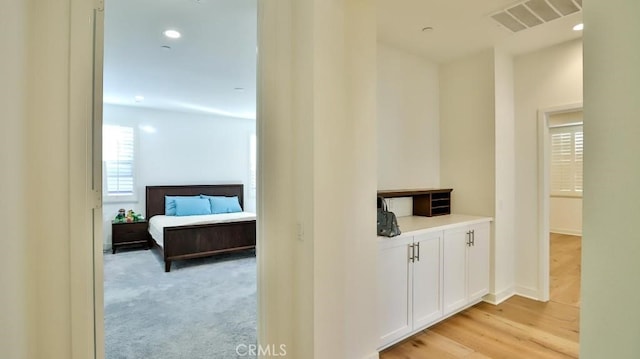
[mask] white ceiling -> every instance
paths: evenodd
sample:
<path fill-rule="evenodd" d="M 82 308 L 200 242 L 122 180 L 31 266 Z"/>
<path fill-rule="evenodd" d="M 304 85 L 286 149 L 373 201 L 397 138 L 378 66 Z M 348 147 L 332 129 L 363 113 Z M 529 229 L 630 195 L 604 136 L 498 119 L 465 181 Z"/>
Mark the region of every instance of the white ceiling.
<path fill-rule="evenodd" d="M 104 103 L 224 115 L 234 117 L 256 119 L 257 0 L 107 0 L 105 18 Z M 513 33 L 499 26 L 488 16 L 518 2 L 510 0 L 377 0 L 378 24 L 378 37 L 381 41 L 439 63 L 446 62 L 495 45 L 513 54 L 524 53 L 580 37 L 582 33 L 571 30 L 572 26 L 582 21 L 582 11 L 524 31 Z M 180 39 L 168 39 L 161 33 L 170 27 L 183 33 Z M 144 96 L 144 101 L 137 103 L 133 98 L 138 95 Z M 434 27 L 433 31 L 422 31 L 426 26 Z M 170 46 L 172 50 L 163 50 L 163 45 Z"/>
<path fill-rule="evenodd" d="M 449 61 L 490 47 L 497 46 L 514 55 L 525 53 L 580 37 L 582 33 L 571 30 L 573 26 L 582 22 L 582 11 L 515 34 L 499 25 L 488 16 L 521 1 L 505 0 L 377 0 L 378 24 L 378 39 L 382 41 L 440 63 Z M 433 27 L 433 31 L 422 32 L 422 28 Z"/>
<path fill-rule="evenodd" d="M 257 7 L 257 0 L 107 0 L 105 6 L 105 30 L 104 99 L 105 103 L 225 115 L 234 117 L 255 119 L 256 105 Z M 161 33 L 170 28 L 178 30 L 182 33 L 181 39 L 168 39 Z M 137 103 L 133 100 L 136 95 L 144 96 L 144 101 Z M 163 50 L 163 45 L 171 46 L 171 50 Z"/>

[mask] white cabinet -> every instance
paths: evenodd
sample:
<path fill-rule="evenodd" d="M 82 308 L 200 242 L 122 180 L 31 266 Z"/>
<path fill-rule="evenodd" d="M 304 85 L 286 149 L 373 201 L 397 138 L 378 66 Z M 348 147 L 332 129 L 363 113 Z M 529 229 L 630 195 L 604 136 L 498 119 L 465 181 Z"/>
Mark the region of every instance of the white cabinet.
<path fill-rule="evenodd" d="M 478 224 L 470 227 L 471 234 L 471 244 L 467 249 L 467 261 L 468 271 L 467 284 L 468 302 L 478 301 L 484 296 L 489 293 L 490 277 L 490 223 L 486 223 Z"/>
<path fill-rule="evenodd" d="M 447 315 L 478 300 L 489 292 L 489 243 L 490 231 L 489 222 L 476 224 L 444 230 L 443 257 L 444 274 L 443 289 L 444 315 Z"/>
<path fill-rule="evenodd" d="M 387 240 L 380 243 L 378 255 L 378 305 L 380 344 L 385 345 L 403 337 L 412 331 L 412 318 L 410 314 L 410 301 L 413 289 L 411 284 L 413 275 L 412 268 L 408 259 L 412 250 L 413 237 L 400 238 Z"/>
<path fill-rule="evenodd" d="M 413 303 L 412 313 L 414 330 L 422 329 L 428 325 L 433 323 L 441 317 L 443 313 L 440 285 L 442 278 L 441 262 L 442 232 L 419 235 L 414 237 L 414 245 L 415 253 L 413 265 Z"/>
<path fill-rule="evenodd" d="M 384 346 L 404 337 L 433 323 L 442 317 L 442 301 L 440 289 L 442 277 L 441 265 L 442 231 L 408 237 L 403 237 L 386 240 L 380 243 L 378 259 L 379 276 L 378 295 L 380 346 Z"/>
<path fill-rule="evenodd" d="M 378 239 L 378 287 L 379 349 L 387 347 L 477 302 L 488 293 L 490 276 L 489 258 L 490 218 L 451 215 L 434 218 L 418 217 L 402 219 L 401 228 L 409 228 L 401 237 Z M 427 230 L 423 225 L 430 225 Z"/>
<path fill-rule="evenodd" d="M 468 231 L 468 226 L 461 227 L 450 229 L 444 231 L 443 256 L 443 273 L 444 277 L 443 282 L 443 292 L 444 314 L 448 314 L 464 306 L 467 298 L 466 289 L 467 257 L 466 259 Z"/>

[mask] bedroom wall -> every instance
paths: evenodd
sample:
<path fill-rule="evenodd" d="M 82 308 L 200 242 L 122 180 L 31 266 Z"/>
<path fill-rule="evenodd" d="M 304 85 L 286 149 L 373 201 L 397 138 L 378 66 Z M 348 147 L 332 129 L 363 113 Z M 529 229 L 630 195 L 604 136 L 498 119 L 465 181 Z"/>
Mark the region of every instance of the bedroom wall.
<path fill-rule="evenodd" d="M 27 169 L 28 165 L 27 146 L 27 19 L 28 10 L 26 2 L 19 0 L 9 0 L 0 12 L 0 41 L 3 45 L 3 54 L 0 58 L 0 119 L 2 127 L 0 134 L 0 181 L 0 199 L 0 217 L 2 221 L 3 232 L 0 236 L 2 251 L 0 258 L 0 281 L 3 293 L 0 297 L 0 357 L 8 359 L 33 358 L 35 354 L 31 339 L 35 338 L 36 327 L 32 322 L 35 309 L 33 298 L 35 278 L 33 274 L 34 255 L 27 228 L 29 214 L 27 210 Z"/>
<path fill-rule="evenodd" d="M 256 197 L 251 195 L 248 186 L 250 174 L 249 157 L 249 138 L 255 131 L 255 120 L 238 119 L 212 115 L 206 115 L 114 105 L 104 105 L 104 124 L 115 124 L 132 125 L 136 132 L 136 180 L 137 202 L 105 202 L 103 207 L 105 248 L 110 248 L 111 238 L 111 221 L 120 207 L 144 213 L 145 207 L 145 186 L 150 185 L 235 183 L 243 183 L 245 187 L 245 210 L 255 212 Z"/>
<path fill-rule="evenodd" d="M 377 117 L 378 189 L 438 188 L 440 184 L 440 139 L 438 65 L 417 56 L 378 41 L 377 46 Z"/>
<path fill-rule="evenodd" d="M 582 40 L 578 39 L 531 53 L 516 57 L 514 65 L 515 77 L 515 111 L 516 117 L 515 134 L 516 144 L 515 151 L 517 160 L 516 165 L 516 212 L 515 224 L 517 231 L 516 256 L 516 289 L 520 293 L 534 297 L 540 296 L 538 270 L 538 196 L 538 110 L 582 102 L 583 81 L 582 76 Z"/>

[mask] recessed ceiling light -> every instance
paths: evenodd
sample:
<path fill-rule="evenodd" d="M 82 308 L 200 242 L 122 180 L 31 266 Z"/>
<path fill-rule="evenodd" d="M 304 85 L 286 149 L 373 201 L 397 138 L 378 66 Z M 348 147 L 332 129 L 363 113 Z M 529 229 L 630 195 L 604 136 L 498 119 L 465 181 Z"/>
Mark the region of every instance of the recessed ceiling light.
<path fill-rule="evenodd" d="M 181 37 L 181 33 L 175 30 L 174 30 L 168 29 L 170 30 L 165 30 L 163 33 L 166 37 L 174 39 L 180 38 Z"/>
<path fill-rule="evenodd" d="M 144 96 L 138 95 L 134 97 L 135 102 L 139 102 L 138 103 L 143 101 L 144 100 Z"/>
<path fill-rule="evenodd" d="M 584 24 L 582 23 L 575 25 L 573 28 L 574 31 L 582 31 L 584 28 Z"/>

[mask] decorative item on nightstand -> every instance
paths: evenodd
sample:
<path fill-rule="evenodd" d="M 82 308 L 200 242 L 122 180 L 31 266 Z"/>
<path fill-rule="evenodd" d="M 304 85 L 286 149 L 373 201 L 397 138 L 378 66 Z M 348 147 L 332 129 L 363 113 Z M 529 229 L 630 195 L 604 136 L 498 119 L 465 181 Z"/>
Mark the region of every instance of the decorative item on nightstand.
<path fill-rule="evenodd" d="M 137 222 L 141 220 L 144 220 L 144 216 L 136 213 L 132 210 L 131 209 L 127 211 L 126 212 L 124 208 L 121 208 L 113 221 L 113 223 L 128 223 Z"/>
<path fill-rule="evenodd" d="M 113 223 L 122 223 L 126 221 L 126 211 L 124 208 L 120 208 L 122 209 L 119 209 L 117 214 L 114 220 L 113 219 Z"/>

